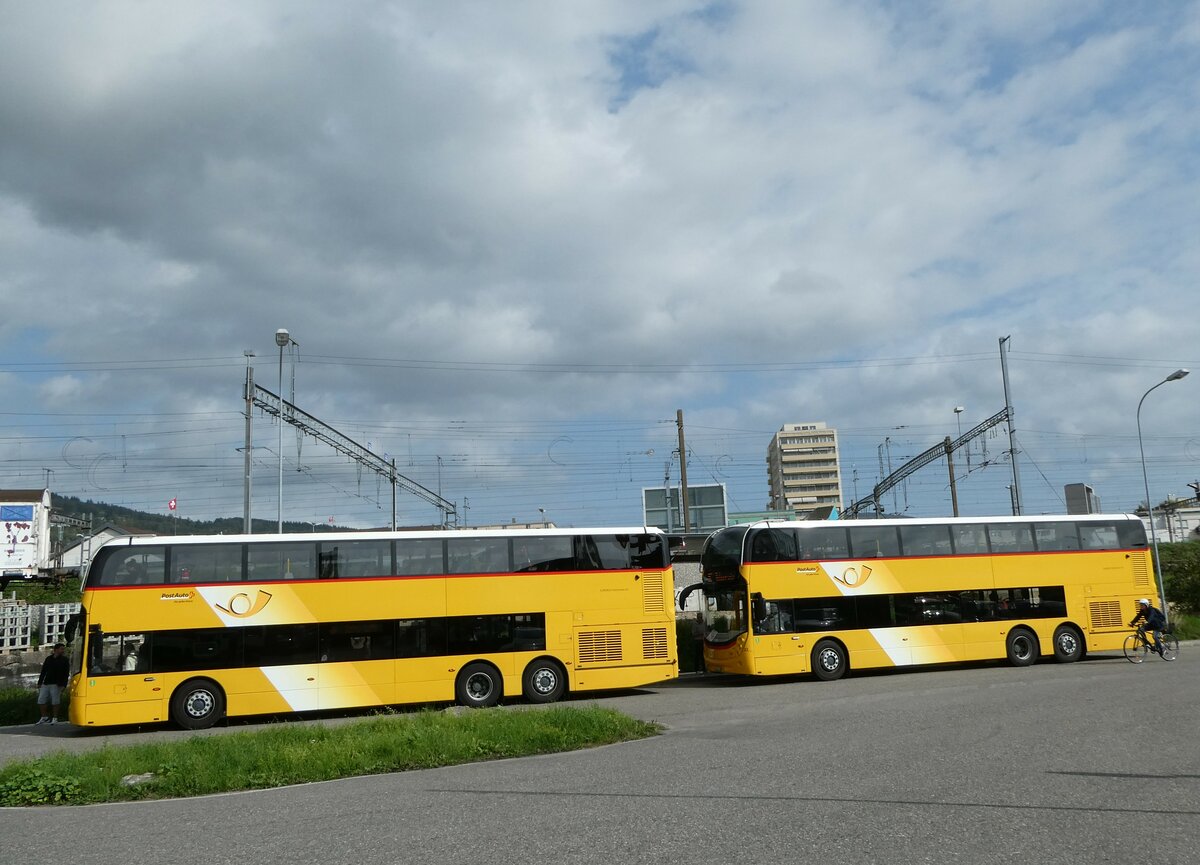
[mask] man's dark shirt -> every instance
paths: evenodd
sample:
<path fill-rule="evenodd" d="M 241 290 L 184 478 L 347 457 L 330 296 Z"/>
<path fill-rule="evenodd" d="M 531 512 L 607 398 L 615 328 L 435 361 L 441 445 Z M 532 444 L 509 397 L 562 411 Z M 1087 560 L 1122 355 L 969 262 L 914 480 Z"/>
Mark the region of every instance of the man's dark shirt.
<path fill-rule="evenodd" d="M 69 675 L 69 660 L 65 654 L 60 656 L 51 655 L 45 659 L 38 682 L 39 687 L 45 684 L 55 685 L 66 688 Z"/>

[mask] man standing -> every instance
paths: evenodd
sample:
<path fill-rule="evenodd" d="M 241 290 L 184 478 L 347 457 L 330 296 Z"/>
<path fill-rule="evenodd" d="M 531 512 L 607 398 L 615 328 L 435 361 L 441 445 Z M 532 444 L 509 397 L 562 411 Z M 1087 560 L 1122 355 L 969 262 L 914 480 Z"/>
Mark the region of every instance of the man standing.
<path fill-rule="evenodd" d="M 37 700 L 41 714 L 36 724 L 57 724 L 62 692 L 66 688 L 69 675 L 69 661 L 65 654 L 65 645 L 58 642 L 53 648 L 52 654 L 45 659 L 38 680 L 39 691 Z"/>

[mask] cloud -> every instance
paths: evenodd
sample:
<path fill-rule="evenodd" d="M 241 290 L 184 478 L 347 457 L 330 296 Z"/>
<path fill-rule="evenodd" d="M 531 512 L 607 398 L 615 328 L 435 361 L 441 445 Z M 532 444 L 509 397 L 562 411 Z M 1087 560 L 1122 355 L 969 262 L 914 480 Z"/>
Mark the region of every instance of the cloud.
<path fill-rule="evenodd" d="M 1038 508 L 1059 507 L 1056 489 L 1080 471 L 1049 434 L 1097 435 L 1111 456 L 1104 476 L 1128 475 L 1105 501 L 1133 507 L 1129 407 L 1158 374 L 1188 363 L 1196 232 L 1195 5 L 1119 7 L 1086 3 L 930 3 L 894 7 L 838 3 L 505 5 L 470 10 L 380 2 L 343 6 L 245 1 L 191 8 L 118 2 L 93 11 L 52 3 L 15 7 L 0 37 L 0 232 L 7 373 L 31 439 L 67 397 L 85 416 L 63 436 L 126 435 L 121 471 L 131 503 L 142 486 L 196 484 L 217 512 L 239 509 L 243 349 L 255 349 L 255 381 L 275 390 L 280 368 L 272 333 L 287 326 L 300 344 L 296 399 L 314 414 L 406 451 L 416 436 L 412 471 L 434 484 L 439 455 L 447 488 L 478 501 L 478 520 L 504 519 L 536 499 L 563 520 L 636 521 L 636 496 L 611 479 L 630 476 L 628 452 L 670 453 L 675 408 L 725 431 L 696 439 L 744 502 L 766 500 L 761 460 L 771 433 L 785 422 L 822 419 L 841 429 L 861 476 L 890 430 L 903 427 L 915 453 L 946 433 L 956 403 L 985 418 L 1000 407 L 997 338 L 1013 334 L 1011 370 L 1030 459 L 1048 434 Z M 288 459 L 312 466 L 310 502 L 343 495 L 377 519 L 357 474 L 310 443 Z M 1194 403 L 1171 391 L 1157 394 L 1177 430 L 1196 429 Z M 566 473 L 545 457 L 545 443 L 570 436 L 580 457 Z M 1162 431 L 1162 477 L 1195 470 Z M 1004 509 L 1003 480 L 987 482 L 976 506 Z M 63 470 L 54 481 L 84 493 L 98 475 Z M 934 483 L 915 507 L 940 512 L 946 498 Z M 26 474 L 63 447 L 61 441 L 11 470 Z M 622 421 L 621 432 L 580 432 L 600 421 Z M 643 484 L 661 483 L 662 467 L 644 466 Z"/>

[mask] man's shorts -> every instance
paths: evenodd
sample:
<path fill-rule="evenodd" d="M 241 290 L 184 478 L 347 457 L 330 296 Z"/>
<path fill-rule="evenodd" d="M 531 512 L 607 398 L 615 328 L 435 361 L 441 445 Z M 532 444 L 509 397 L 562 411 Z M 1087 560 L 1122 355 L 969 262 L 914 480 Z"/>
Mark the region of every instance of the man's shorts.
<path fill-rule="evenodd" d="M 54 684 L 43 684 L 39 689 L 37 700 L 37 705 L 44 705 L 49 704 L 55 706 L 59 706 L 62 692 L 62 687 Z"/>

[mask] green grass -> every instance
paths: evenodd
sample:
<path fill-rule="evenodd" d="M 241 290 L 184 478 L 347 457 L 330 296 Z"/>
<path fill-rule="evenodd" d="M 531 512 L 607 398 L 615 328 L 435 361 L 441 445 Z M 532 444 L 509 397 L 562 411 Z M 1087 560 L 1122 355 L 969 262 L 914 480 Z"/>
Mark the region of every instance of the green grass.
<path fill-rule="evenodd" d="M 382 715 L 339 726 L 284 724 L 260 731 L 195 737 L 180 741 L 103 748 L 95 751 L 71 754 L 60 752 L 30 761 L 13 762 L 0 769 L 0 805 L 81 804 L 130 800 L 172 798 L 278 786 L 572 750 L 655 736 L 662 728 L 601 707 L 559 706 L 536 710 L 492 709 L 457 713 L 426 711 L 410 714 Z M 122 784 L 123 777 L 152 773 L 151 781 L 131 786 Z"/>

